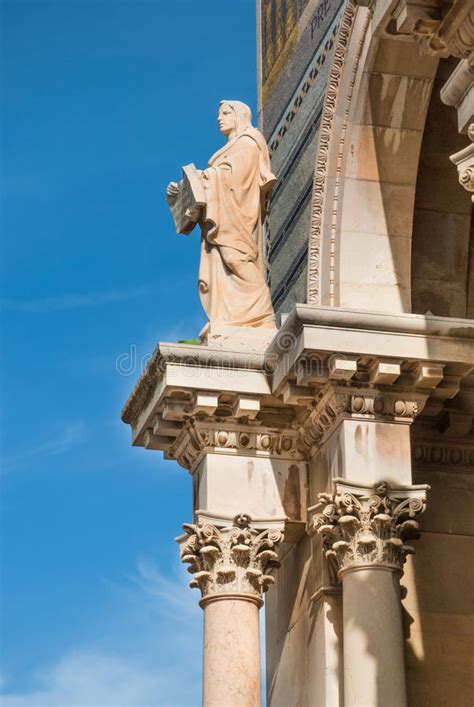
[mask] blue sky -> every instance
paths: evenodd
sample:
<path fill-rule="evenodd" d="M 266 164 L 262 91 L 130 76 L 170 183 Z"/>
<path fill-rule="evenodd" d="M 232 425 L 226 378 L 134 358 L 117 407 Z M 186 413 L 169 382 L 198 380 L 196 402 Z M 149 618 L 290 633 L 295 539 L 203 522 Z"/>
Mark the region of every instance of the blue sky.
<path fill-rule="evenodd" d="M 129 430 L 120 420 L 120 410 L 140 371 L 141 362 L 158 341 L 194 337 L 205 320 L 196 292 L 199 235 L 177 237 L 163 196 L 167 182 L 180 176 L 180 165 L 193 161 L 200 167 L 223 142 L 215 122 L 220 98 L 241 99 L 256 108 L 255 0 L 33 1 L 18 0 L 1 4 L 2 54 L 2 377 L 2 536 L 1 575 L 2 668 L 0 691 L 4 707 L 188 705 L 199 704 L 200 679 L 201 619 L 197 593 L 187 588 L 188 575 L 180 565 L 174 538 L 191 515 L 191 483 L 186 471 L 155 453 L 129 447 Z M 121 355 L 122 375 L 115 364 Z"/>

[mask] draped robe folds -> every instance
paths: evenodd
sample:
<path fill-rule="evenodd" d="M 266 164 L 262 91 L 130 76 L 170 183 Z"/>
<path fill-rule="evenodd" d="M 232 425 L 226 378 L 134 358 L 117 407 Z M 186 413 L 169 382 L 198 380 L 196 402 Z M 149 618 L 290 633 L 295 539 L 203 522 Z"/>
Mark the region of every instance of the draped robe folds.
<path fill-rule="evenodd" d="M 206 195 L 206 211 L 202 222 L 201 257 L 199 276 L 199 290 L 202 304 L 211 324 L 221 324 L 226 326 L 275 327 L 275 319 L 269 291 L 264 275 L 262 252 L 262 222 L 265 212 L 266 196 L 276 180 L 270 170 L 267 148 L 262 135 L 255 128 L 249 128 L 230 141 L 211 158 L 207 169 L 200 174 Z"/>

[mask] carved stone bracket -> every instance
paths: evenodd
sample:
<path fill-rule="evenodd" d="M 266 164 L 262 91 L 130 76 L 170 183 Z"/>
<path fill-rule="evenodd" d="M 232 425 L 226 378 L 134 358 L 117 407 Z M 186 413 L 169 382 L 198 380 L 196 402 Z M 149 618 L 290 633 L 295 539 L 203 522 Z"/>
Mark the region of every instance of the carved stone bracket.
<path fill-rule="evenodd" d="M 450 156 L 451 161 L 455 164 L 458 170 L 459 182 L 467 191 L 473 193 L 472 200 L 474 203 L 474 123 L 471 123 L 468 129 L 468 136 L 472 143 L 462 150 Z"/>
<path fill-rule="evenodd" d="M 332 431 L 344 412 L 348 407 L 348 395 L 343 392 L 339 392 L 330 385 L 326 385 L 316 397 L 313 404 L 314 408 L 301 427 L 299 434 L 301 443 L 303 447 L 310 450 L 319 447 L 325 439 Z"/>
<path fill-rule="evenodd" d="M 472 52 L 473 46 L 472 40 L 474 35 L 474 8 L 470 0 L 456 0 L 452 2 L 443 2 L 439 0 L 399 0 L 392 9 L 390 14 L 392 18 L 387 27 L 388 34 L 411 36 L 419 42 L 422 53 L 443 57 L 453 56 L 462 59 L 469 58 Z"/>
<path fill-rule="evenodd" d="M 283 532 L 276 528 L 260 530 L 252 527 L 250 517 L 244 513 L 234 517 L 232 524 L 218 526 L 209 523 L 183 524 L 186 535 L 177 539 L 181 546 L 181 560 L 189 565 L 188 570 L 194 577 L 189 586 L 201 589 L 202 601 L 213 596 L 232 595 L 243 595 L 253 598 L 259 605 L 263 604 L 261 596 L 275 580 L 269 571 L 280 566 L 276 550 L 283 539 Z"/>
<path fill-rule="evenodd" d="M 440 96 L 443 103 L 449 106 L 456 108 L 458 119 L 458 131 L 461 133 L 466 133 L 470 124 L 474 121 L 474 63 L 466 59 L 460 61 L 453 72 L 440 91 Z"/>
<path fill-rule="evenodd" d="M 314 508 L 318 511 L 313 521 L 314 530 L 322 534 L 326 557 L 340 576 L 347 571 L 375 565 L 401 572 L 407 555 L 414 553 L 414 548 L 406 541 L 419 537 L 418 524 L 415 518 L 425 510 L 427 485 L 420 485 L 409 487 L 391 487 L 385 482 L 380 482 L 372 488 L 367 488 L 342 480 L 335 480 L 335 490 L 333 494 L 319 493 L 319 504 Z"/>

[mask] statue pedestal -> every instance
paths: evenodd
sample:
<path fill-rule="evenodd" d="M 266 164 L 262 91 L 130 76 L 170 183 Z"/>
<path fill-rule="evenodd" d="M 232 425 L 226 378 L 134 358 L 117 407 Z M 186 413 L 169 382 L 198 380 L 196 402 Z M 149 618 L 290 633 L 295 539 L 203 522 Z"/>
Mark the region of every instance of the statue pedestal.
<path fill-rule="evenodd" d="M 278 332 L 277 328 L 256 327 L 240 327 L 213 325 L 207 324 L 201 331 L 199 335 L 204 345 L 214 348 L 236 351 L 242 350 L 248 352 L 262 352 L 266 350 Z"/>

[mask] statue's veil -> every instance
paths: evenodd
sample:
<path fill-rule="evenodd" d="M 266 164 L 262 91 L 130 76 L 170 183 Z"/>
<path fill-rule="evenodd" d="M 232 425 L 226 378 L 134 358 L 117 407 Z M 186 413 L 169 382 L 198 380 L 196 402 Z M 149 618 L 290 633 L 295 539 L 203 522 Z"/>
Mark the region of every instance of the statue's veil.
<path fill-rule="evenodd" d="M 260 151 L 260 166 L 261 186 L 266 190 L 273 187 L 275 181 L 275 177 L 271 171 L 270 158 L 267 144 L 264 137 L 260 131 L 252 125 L 252 113 L 250 107 L 246 104 L 237 100 L 221 100 L 220 105 L 228 105 L 234 111 L 236 118 L 236 138 L 244 134 L 252 138 L 256 143 Z"/>
<path fill-rule="evenodd" d="M 261 220 L 258 227 L 257 242 L 259 266 L 264 273 L 264 251 L 262 223 L 265 217 L 268 199 L 275 183 L 276 179 L 271 170 L 270 158 L 267 144 L 264 137 L 260 131 L 252 125 L 252 113 L 250 107 L 246 104 L 237 100 L 221 100 L 220 105 L 226 104 L 234 111 L 236 118 L 236 139 L 243 135 L 251 137 L 256 143 L 259 148 L 260 154 L 259 164 L 260 176 L 260 184 L 262 192 L 261 207 Z"/>
<path fill-rule="evenodd" d="M 236 133 L 238 135 L 252 127 L 252 115 L 250 107 L 246 104 L 237 100 L 222 100 L 219 105 L 227 105 L 234 111 L 236 118 Z"/>

